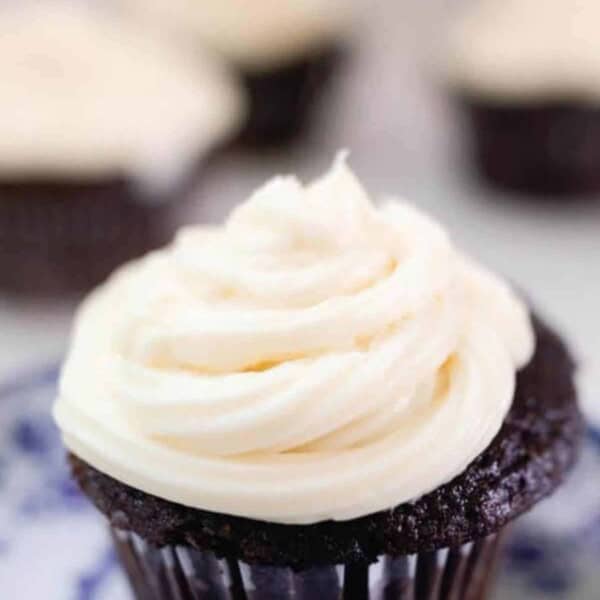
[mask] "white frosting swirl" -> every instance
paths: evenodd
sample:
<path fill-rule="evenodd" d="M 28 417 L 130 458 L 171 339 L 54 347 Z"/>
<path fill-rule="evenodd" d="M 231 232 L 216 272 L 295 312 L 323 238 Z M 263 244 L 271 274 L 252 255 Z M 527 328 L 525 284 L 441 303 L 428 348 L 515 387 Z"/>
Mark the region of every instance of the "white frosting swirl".
<path fill-rule="evenodd" d="M 243 114 L 243 99 L 236 83 L 217 61 L 199 56 L 191 60 L 180 52 L 107 13 L 59 2 L 30 4 L 20 7 L 4 7 L 0 12 L 0 107 L 0 177 L 19 177 L 123 175 L 132 176 L 143 183 L 167 185 L 199 159 L 203 153 L 233 132 Z"/>
<path fill-rule="evenodd" d="M 207 0 L 200 2 L 193 0 L 121 0 L 133 13 L 156 24 L 163 30 L 166 24 L 178 33 L 182 33 L 212 49 L 226 59 L 251 70 L 267 70 L 289 62 L 307 53 L 347 38 L 352 26 L 354 9 L 351 0 Z"/>
<path fill-rule="evenodd" d="M 474 6 L 469 6 L 452 27 L 450 50 L 448 54 L 449 74 L 455 84 L 471 92 L 502 101 L 552 99 L 564 100 L 573 98 L 596 102 L 600 99 L 600 37 L 598 33 L 598 22 L 600 18 L 600 3 L 596 0 L 477 0 Z"/>
<path fill-rule="evenodd" d="M 137 488 L 189 506 L 275 522 L 310 523 L 326 519 L 347 520 L 418 498 L 461 472 L 492 441 L 512 403 L 516 370 L 530 359 L 534 340 L 526 309 L 505 284 L 457 252 L 441 228 L 409 205 L 392 202 L 377 210 L 341 159 L 330 173 L 306 188 L 293 177 L 276 177 L 235 210 L 224 227 L 193 227 L 181 232 L 173 245 L 123 269 L 87 300 L 78 316 L 71 352 L 64 368 L 55 414 L 68 448 L 101 470 Z"/>

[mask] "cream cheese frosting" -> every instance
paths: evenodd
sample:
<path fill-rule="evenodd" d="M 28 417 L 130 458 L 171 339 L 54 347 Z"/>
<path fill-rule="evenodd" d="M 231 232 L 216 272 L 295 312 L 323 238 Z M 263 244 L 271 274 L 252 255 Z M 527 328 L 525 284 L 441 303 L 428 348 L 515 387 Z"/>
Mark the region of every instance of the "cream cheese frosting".
<path fill-rule="evenodd" d="M 268 70 L 289 62 L 308 53 L 347 38 L 352 28 L 354 10 L 352 0 L 204 0 L 122 0 L 125 6 L 136 15 L 155 23 L 163 30 L 167 24 L 178 33 L 182 32 L 240 66 L 252 70 Z"/>
<path fill-rule="evenodd" d="M 569 99 L 574 98 L 597 103 L 600 99 L 600 37 L 597 32 L 600 18 L 600 3 L 595 0 L 478 0 L 464 11 L 451 28 L 450 49 L 447 56 L 450 79 L 454 84 L 471 92 L 501 101 L 535 101 L 541 99 Z"/>
<path fill-rule="evenodd" d="M 341 156 L 327 175 L 305 187 L 295 177 L 276 177 L 236 209 L 223 226 L 194 226 L 180 232 L 173 244 L 121 269 L 88 298 L 78 313 L 71 349 L 62 374 L 55 416 L 69 449 L 105 473 L 146 492 L 192 507 L 275 522 L 303 524 L 329 519 L 348 520 L 414 500 L 456 476 L 491 443 L 511 405 L 517 369 L 529 361 L 535 344 L 527 309 L 506 284 L 457 250 L 441 227 L 407 203 L 391 201 L 376 209 Z"/>
<path fill-rule="evenodd" d="M 53 176 L 70 177 L 114 175 L 132 176 L 144 183 L 168 184 L 193 164 L 210 148 L 231 134 L 242 118 L 244 103 L 236 82 L 216 59 L 199 56 L 189 57 L 108 13 L 59 2 L 26 4 L 22 7 L 4 7 L 0 12 L 0 70 L 2 77 L 0 88 L 0 177 L 24 178 Z"/>

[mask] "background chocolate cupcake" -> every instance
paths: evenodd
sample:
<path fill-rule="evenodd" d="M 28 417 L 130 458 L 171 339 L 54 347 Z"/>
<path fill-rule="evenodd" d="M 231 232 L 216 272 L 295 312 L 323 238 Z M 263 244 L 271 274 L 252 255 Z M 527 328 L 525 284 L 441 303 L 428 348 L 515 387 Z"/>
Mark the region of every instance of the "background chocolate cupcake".
<path fill-rule="evenodd" d="M 186 37 L 196 47 L 208 47 L 225 59 L 234 67 L 244 84 L 249 98 L 250 108 L 241 139 L 252 144 L 273 144 L 289 141 L 305 129 L 324 89 L 346 51 L 351 33 L 353 6 L 351 2 L 335 0 L 291 0 L 284 2 L 277 0 L 234 0 L 198 2 L 194 0 L 165 0 L 149 3 L 144 0 L 122 0 L 126 7 L 133 8 L 136 15 L 157 21 L 162 30 L 170 25 L 179 38 Z"/>
<path fill-rule="evenodd" d="M 274 179 L 233 212 L 223 227 L 195 227 L 182 231 L 173 245 L 121 270 L 85 302 L 79 314 L 55 409 L 78 484 L 110 521 L 116 547 L 137 597 L 144 600 L 198 597 L 340 599 L 415 598 L 419 600 L 486 598 L 504 527 L 556 488 L 574 463 L 582 429 L 573 386 L 573 363 L 564 345 L 546 325 L 530 317 L 525 306 L 502 281 L 457 250 L 441 227 L 407 204 L 392 202 L 377 210 L 341 159 L 327 175 L 306 188 L 292 177 Z"/>
<path fill-rule="evenodd" d="M 175 50 L 105 13 L 61 3 L 36 4 L 25 7 L 5 6 L 0 13 L 0 60 L 2 76 L 0 95 L 0 288 L 7 291 L 50 293 L 88 288 L 102 279 L 119 264 L 165 242 L 172 235 L 176 206 L 184 199 L 196 181 L 207 153 L 226 141 L 240 123 L 244 107 L 240 91 L 220 63 L 195 56 L 193 62 Z"/>
<path fill-rule="evenodd" d="M 594 193 L 600 191 L 600 43 L 597 33 L 600 5 L 593 0 L 553 1 L 527 0 L 478 0 L 469 4 L 453 27 L 449 57 L 449 76 L 453 90 L 464 107 L 472 130 L 474 156 L 478 169 L 485 178 L 494 184 L 511 189 L 545 195 Z"/>

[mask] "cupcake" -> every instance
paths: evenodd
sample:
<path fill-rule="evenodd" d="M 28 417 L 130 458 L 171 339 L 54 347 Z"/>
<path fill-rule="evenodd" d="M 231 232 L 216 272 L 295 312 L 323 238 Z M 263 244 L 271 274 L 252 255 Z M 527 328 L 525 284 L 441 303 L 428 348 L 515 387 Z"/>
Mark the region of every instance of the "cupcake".
<path fill-rule="evenodd" d="M 525 306 L 504 282 L 459 251 L 439 225 L 406 203 L 392 202 L 377 210 L 342 158 L 327 175 L 306 187 L 293 177 L 276 177 L 233 212 L 224 226 L 184 228 L 171 245 L 123 268 L 88 298 L 78 314 L 70 352 L 62 373 L 55 415 L 69 453 L 72 471 L 82 490 L 108 519 L 119 557 L 138 599 L 211 598 L 357 600 L 388 598 L 445 599 L 485 598 L 505 526 L 560 485 L 575 460 L 582 430 L 573 384 L 573 363 L 560 338 Z"/>
<path fill-rule="evenodd" d="M 104 13 L 62 3 L 29 5 L 19 8 L 4 7 L 0 12 L 0 61 L 2 73 L 0 127 L 0 288 L 4 291 L 46 293 L 85 289 L 105 278 L 118 265 L 165 243 L 172 237 L 175 210 L 194 185 L 207 153 L 226 141 L 242 120 L 243 101 L 236 83 L 219 63 L 207 58 L 199 69 L 199 59 L 193 60 Z"/>
<path fill-rule="evenodd" d="M 600 4 L 594 0 L 554 0 L 550 2 L 535 0 L 479 0 L 458 19 L 452 30 L 449 57 L 450 85 L 466 111 L 472 132 L 475 163 L 484 178 L 495 185 L 513 190 L 543 195 L 588 194 L 600 191 L 600 39 L 597 32 Z"/>
<path fill-rule="evenodd" d="M 249 100 L 248 118 L 241 137 L 243 142 L 253 145 L 274 145 L 290 141 L 306 130 L 311 114 L 316 110 L 321 93 L 335 71 L 351 37 L 352 4 L 346 0 L 252 0 L 227 0 L 198 2 L 194 0 L 161 0 L 151 3 L 144 0 L 121 0 L 134 14 L 157 24 L 163 29 L 169 24 L 179 39 L 186 39 L 193 44 L 209 48 L 225 59 L 238 73 L 246 89 Z"/>

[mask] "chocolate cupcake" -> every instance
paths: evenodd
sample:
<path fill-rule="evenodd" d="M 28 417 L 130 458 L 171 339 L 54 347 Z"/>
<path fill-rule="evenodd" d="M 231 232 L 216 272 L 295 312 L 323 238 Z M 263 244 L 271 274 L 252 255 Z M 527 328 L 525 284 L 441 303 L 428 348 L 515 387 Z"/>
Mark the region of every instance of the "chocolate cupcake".
<path fill-rule="evenodd" d="M 504 188 L 546 196 L 595 193 L 600 191 L 600 44 L 596 27 L 600 11 L 600 5 L 593 0 L 576 0 L 569 2 L 540 2 L 536 0 L 478 0 L 454 25 L 452 29 L 449 68 L 451 85 L 466 113 L 472 133 L 474 159 L 479 172 L 487 181 Z"/>
<path fill-rule="evenodd" d="M 126 7 L 133 9 L 133 13 L 159 25 L 162 29 L 169 24 L 179 40 L 186 39 L 193 44 L 210 48 L 232 65 L 244 83 L 249 100 L 248 117 L 240 139 L 252 145 L 272 145 L 290 141 L 305 131 L 323 90 L 334 73 L 344 54 L 351 36 L 352 4 L 342 0 L 291 0 L 284 2 L 277 0 L 235 0 L 213 1 L 199 3 L 194 0 L 162 0 L 152 3 L 142 0 L 121 0 Z"/>
<path fill-rule="evenodd" d="M 229 598 L 258 600 L 411 598 L 421 600 L 486 598 L 505 526 L 559 486 L 575 460 L 582 430 L 573 384 L 573 363 L 562 341 L 542 321 L 530 317 L 525 306 L 503 282 L 458 251 L 439 226 L 407 204 L 391 203 L 377 210 L 342 160 L 328 175 L 305 188 L 293 177 L 274 179 L 233 212 L 224 227 L 194 227 L 180 233 L 173 245 L 121 270 L 87 300 L 77 319 L 71 350 L 63 371 L 55 415 L 69 453 L 73 472 L 83 491 L 108 519 L 119 556 L 138 599 Z"/>
<path fill-rule="evenodd" d="M 243 107 L 240 90 L 225 69 L 212 59 L 206 59 L 201 69 L 196 56 L 192 65 L 186 56 L 105 13 L 60 3 L 4 8 L 0 13 L 0 61 L 2 68 L 0 131 L 0 287 L 3 291 L 53 293 L 86 289 L 102 280 L 118 265 L 165 243 L 172 236 L 177 206 L 196 183 L 207 153 L 224 142 L 241 122 Z"/>

